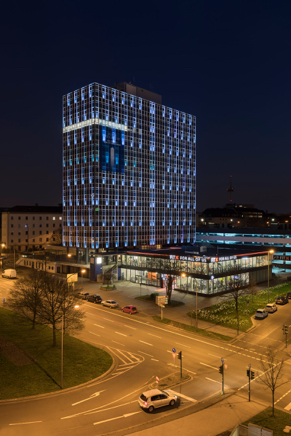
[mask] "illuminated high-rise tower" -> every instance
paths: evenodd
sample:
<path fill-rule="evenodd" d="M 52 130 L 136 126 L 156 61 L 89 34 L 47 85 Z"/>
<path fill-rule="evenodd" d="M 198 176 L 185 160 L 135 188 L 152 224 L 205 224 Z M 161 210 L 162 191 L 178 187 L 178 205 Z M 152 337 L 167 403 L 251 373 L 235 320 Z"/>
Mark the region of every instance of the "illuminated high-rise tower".
<path fill-rule="evenodd" d="M 126 83 L 125 82 L 113 88 L 94 83 L 63 96 L 63 245 L 82 248 L 95 249 L 118 248 L 180 244 L 195 241 L 196 191 L 196 117 L 162 105 L 161 96 Z"/>

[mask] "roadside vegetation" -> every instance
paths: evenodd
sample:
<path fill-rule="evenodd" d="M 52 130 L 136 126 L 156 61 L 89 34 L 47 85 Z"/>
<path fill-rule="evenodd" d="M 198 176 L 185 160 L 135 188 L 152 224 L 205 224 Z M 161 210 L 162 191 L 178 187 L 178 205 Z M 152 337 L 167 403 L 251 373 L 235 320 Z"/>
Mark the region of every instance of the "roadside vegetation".
<path fill-rule="evenodd" d="M 249 420 L 243 423 L 246 427 L 250 423 L 272 430 L 273 430 L 273 436 L 281 436 L 288 433 L 288 426 L 291 426 L 290 418 L 290 414 L 285 412 L 278 409 L 275 410 L 275 416 L 272 416 L 272 407 L 269 407 L 257 415 L 253 417 Z M 287 430 L 285 433 L 284 430 L 287 426 Z"/>
<path fill-rule="evenodd" d="M 225 341 L 229 341 L 233 339 L 232 337 L 227 336 L 214 332 L 211 331 L 198 328 L 197 330 L 195 326 L 193 326 L 189 325 L 171 320 L 166 318 L 161 319 L 161 317 L 157 316 L 152 316 L 153 319 L 164 324 L 169 325 L 188 331 L 200 334 L 200 335 L 214 339 L 222 340 Z"/>
<path fill-rule="evenodd" d="M 36 395 L 60 390 L 61 354 L 61 333 L 56 329 L 56 346 L 52 346 L 52 328 L 47 326 L 36 323 L 35 328 L 32 330 L 32 323 L 28 318 L 4 308 L 0 308 L 0 355 L 1 381 L 0 400 Z M 64 334 L 64 343 L 63 388 L 69 388 L 90 381 L 105 373 L 112 366 L 112 358 L 108 353 L 67 334 Z"/>
<path fill-rule="evenodd" d="M 254 293 L 250 291 L 250 293 L 238 297 L 237 301 L 238 317 L 236 310 L 236 302 L 230 294 L 229 296 L 229 300 L 219 303 L 208 308 L 198 310 L 198 319 L 232 328 L 236 328 L 242 331 L 245 331 L 252 327 L 252 323 L 251 318 L 259 308 L 264 308 L 268 302 L 268 288 Z M 269 302 L 271 303 L 275 301 L 276 297 L 282 295 L 286 295 L 287 292 L 291 291 L 291 283 L 289 282 L 284 284 L 278 285 L 269 289 Z M 188 316 L 195 318 L 197 312 L 193 311 L 188 313 Z M 276 316 L 276 313 L 269 316 Z M 238 325 L 238 320 L 239 322 L 239 328 Z"/>
<path fill-rule="evenodd" d="M 158 296 L 160 296 L 160 294 L 156 292 L 153 293 L 144 295 L 137 297 L 136 298 L 136 299 L 145 301 L 149 301 L 155 303 L 157 295 Z M 174 307 L 183 305 L 186 303 L 177 300 L 173 300 L 173 299 L 169 302 L 168 302 L 167 306 Z"/>

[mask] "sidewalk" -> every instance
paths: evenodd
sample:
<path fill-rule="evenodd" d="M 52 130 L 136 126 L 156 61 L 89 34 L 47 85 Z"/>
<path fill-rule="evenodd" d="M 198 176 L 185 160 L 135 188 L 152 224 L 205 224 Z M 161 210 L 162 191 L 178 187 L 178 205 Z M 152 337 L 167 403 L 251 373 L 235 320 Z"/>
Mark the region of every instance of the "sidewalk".
<path fill-rule="evenodd" d="M 135 436 L 159 436 L 165 434 L 171 434 L 185 436 L 215 436 L 223 432 L 228 430 L 232 431 L 236 426 L 244 422 L 264 410 L 267 406 L 253 401 L 250 402 L 246 399 L 236 394 L 234 394 L 210 407 L 204 409 L 190 415 L 140 431 L 132 433 L 126 433 Z"/>
<path fill-rule="evenodd" d="M 104 291 L 100 289 L 101 284 L 83 279 L 85 280 L 78 283 L 78 287 L 82 287 L 87 292 L 100 294 L 102 298 L 111 299 L 115 299 L 121 307 L 130 304 L 138 306 L 140 312 L 151 317 L 152 315 L 160 316 L 162 310 L 153 302 L 149 301 L 137 300 L 136 297 L 143 295 L 147 295 L 156 292 L 159 288 L 148 286 L 144 286 L 126 281 L 115 282 L 116 290 Z M 173 291 L 171 299 L 183 302 L 183 305 L 175 307 L 170 307 L 166 306 L 163 310 L 163 317 L 185 324 L 191 325 L 191 319 L 187 314 L 196 307 L 196 301 L 195 296 L 184 293 Z M 237 330 L 199 320 L 198 321 L 198 327 L 207 330 L 234 338 L 237 336 Z M 210 306 L 220 301 L 220 297 L 215 296 L 210 298 L 198 296 L 198 309 Z M 192 320 L 192 324 L 194 327 L 196 321 L 194 317 Z M 160 295 L 164 295 L 166 293 L 161 291 Z"/>

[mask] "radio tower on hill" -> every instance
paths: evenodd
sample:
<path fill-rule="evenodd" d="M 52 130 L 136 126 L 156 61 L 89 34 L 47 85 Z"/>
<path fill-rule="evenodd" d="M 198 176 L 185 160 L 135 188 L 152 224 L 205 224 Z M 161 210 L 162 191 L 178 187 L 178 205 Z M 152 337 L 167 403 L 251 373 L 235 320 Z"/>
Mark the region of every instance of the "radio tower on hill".
<path fill-rule="evenodd" d="M 230 185 L 228 189 L 226 190 L 229 192 L 230 196 L 230 204 L 232 204 L 232 194 L 234 190 L 234 188 L 232 186 L 232 175 L 230 175 Z"/>

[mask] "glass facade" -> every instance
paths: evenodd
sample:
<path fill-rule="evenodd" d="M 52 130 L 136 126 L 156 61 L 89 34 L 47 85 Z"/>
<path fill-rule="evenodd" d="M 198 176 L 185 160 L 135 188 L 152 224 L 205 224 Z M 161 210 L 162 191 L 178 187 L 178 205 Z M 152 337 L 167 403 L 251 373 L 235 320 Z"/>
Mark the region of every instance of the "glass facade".
<path fill-rule="evenodd" d="M 196 284 L 197 286 L 197 292 L 201 294 L 214 294 L 222 292 L 226 292 L 235 287 L 241 288 L 248 285 L 253 281 L 254 277 L 250 275 L 259 271 L 264 271 L 265 275 L 264 279 L 267 280 L 268 256 L 265 252 L 247 255 L 217 257 L 195 257 L 171 255 L 159 255 L 135 253 L 120 254 L 118 257 L 118 267 L 121 268 L 121 279 L 143 284 L 166 288 L 168 274 L 174 275 L 173 284 L 173 289 L 185 292 L 196 292 Z M 271 265 L 271 259 L 269 261 Z"/>
<path fill-rule="evenodd" d="M 93 249 L 98 249 L 164 245 L 190 243 L 195 242 L 196 192 L 196 117 L 185 113 L 98 83 L 94 83 L 63 96 L 63 246 Z"/>

